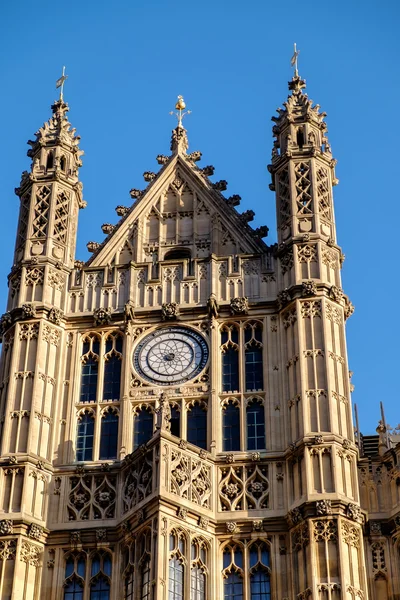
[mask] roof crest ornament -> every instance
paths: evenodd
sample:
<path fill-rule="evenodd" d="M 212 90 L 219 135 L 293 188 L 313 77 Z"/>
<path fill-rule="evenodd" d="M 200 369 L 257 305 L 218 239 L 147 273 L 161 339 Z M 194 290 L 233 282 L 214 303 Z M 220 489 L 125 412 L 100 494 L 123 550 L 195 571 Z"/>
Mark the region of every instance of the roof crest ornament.
<path fill-rule="evenodd" d="M 186 154 L 188 147 L 188 141 L 186 131 L 182 124 L 184 116 L 191 113 L 191 111 L 185 111 L 186 104 L 182 95 L 178 95 L 178 99 L 175 105 L 176 113 L 171 110 L 170 115 L 175 115 L 178 121 L 177 127 L 173 130 L 172 134 L 171 145 L 171 151 L 176 154 Z"/>
<path fill-rule="evenodd" d="M 294 43 L 294 53 L 291 59 L 291 66 L 294 67 L 294 77 L 298 77 L 299 76 L 298 71 L 298 57 L 300 53 L 299 49 L 298 51 L 297 48 L 296 43 Z"/>
<path fill-rule="evenodd" d="M 66 80 L 68 77 L 69 76 L 65 75 L 65 66 L 63 66 L 62 73 L 61 77 L 56 81 L 56 89 L 60 88 L 60 95 L 59 100 L 62 101 L 63 101 L 63 96 L 64 84 Z"/>
<path fill-rule="evenodd" d="M 175 106 L 175 108 L 178 112 L 174 113 L 173 111 L 170 112 L 170 115 L 175 115 L 177 118 L 178 122 L 178 126 L 179 128 L 183 128 L 182 121 L 185 115 L 189 115 L 192 111 L 189 110 L 185 112 L 183 112 L 186 107 L 186 104 L 182 95 L 178 95 L 178 100 Z"/>

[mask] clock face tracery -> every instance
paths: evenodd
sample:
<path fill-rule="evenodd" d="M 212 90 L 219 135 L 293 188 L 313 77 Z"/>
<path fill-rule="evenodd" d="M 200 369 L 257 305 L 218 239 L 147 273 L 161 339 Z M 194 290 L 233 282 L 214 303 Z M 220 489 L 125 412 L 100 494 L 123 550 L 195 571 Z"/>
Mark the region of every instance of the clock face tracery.
<path fill-rule="evenodd" d="M 194 378 L 202 371 L 208 361 L 208 346 L 202 335 L 189 328 L 175 326 L 161 328 L 146 336 L 137 346 L 134 353 L 134 365 L 135 369 L 141 377 L 151 383 L 159 385 L 170 385 L 182 383 Z"/>

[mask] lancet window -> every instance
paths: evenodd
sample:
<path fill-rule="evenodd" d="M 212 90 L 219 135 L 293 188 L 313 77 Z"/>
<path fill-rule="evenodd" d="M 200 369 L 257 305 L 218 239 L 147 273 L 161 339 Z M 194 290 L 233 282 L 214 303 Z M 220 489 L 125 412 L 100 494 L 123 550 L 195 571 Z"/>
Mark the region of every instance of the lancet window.
<path fill-rule="evenodd" d="M 87 598 L 90 600 L 110 600 L 112 568 L 112 558 L 109 552 L 101 550 L 88 554 L 84 552 L 71 552 L 66 558 L 65 577 L 63 586 L 64 590 L 63 600 L 83 600 Z"/>
<path fill-rule="evenodd" d="M 83 461 L 116 459 L 118 452 L 118 437 L 120 388 L 123 338 L 119 332 L 109 332 L 103 336 L 93 333 L 87 334 L 82 340 L 81 373 L 78 403 L 78 418 L 76 440 L 76 460 Z M 83 407 L 91 405 L 88 411 Z"/>
<path fill-rule="evenodd" d="M 134 600 L 135 584 L 135 546 L 136 545 L 132 544 L 127 546 L 124 550 L 123 555 L 123 569 L 122 573 L 123 589 L 123 596 L 124 600 Z"/>
<path fill-rule="evenodd" d="M 271 583 L 270 552 L 269 545 L 260 539 L 247 544 L 234 541 L 230 542 L 224 547 L 223 554 L 223 596 L 224 600 L 244 600 L 245 598 L 251 600 L 271 600 Z"/>
<path fill-rule="evenodd" d="M 140 600 L 150 600 L 151 596 L 151 588 L 152 590 L 151 581 L 151 534 L 150 530 L 146 530 L 142 535 L 140 541 L 140 557 L 138 562 L 140 574 L 140 585 L 139 589 L 140 597 L 139 595 Z"/>
<path fill-rule="evenodd" d="M 220 347 L 222 360 L 221 369 L 222 374 L 221 391 L 230 393 L 241 392 L 249 392 L 262 391 L 264 387 L 263 360 L 263 333 L 262 324 L 257 321 L 248 321 L 240 323 L 226 323 L 221 326 L 221 345 Z"/>
<path fill-rule="evenodd" d="M 209 546 L 205 540 L 201 537 L 195 537 L 190 540 L 189 535 L 179 529 L 173 529 L 170 534 L 169 541 L 169 566 L 168 589 L 168 600 L 182 600 L 185 598 L 190 598 L 190 600 L 207 600 L 208 572 L 207 562 L 208 558 Z"/>
<path fill-rule="evenodd" d="M 221 354 L 221 401 L 222 451 L 257 450 L 266 449 L 265 396 L 265 375 L 263 349 L 265 344 L 263 336 L 263 322 L 256 320 L 245 320 L 224 323 L 221 328 L 220 346 Z"/>

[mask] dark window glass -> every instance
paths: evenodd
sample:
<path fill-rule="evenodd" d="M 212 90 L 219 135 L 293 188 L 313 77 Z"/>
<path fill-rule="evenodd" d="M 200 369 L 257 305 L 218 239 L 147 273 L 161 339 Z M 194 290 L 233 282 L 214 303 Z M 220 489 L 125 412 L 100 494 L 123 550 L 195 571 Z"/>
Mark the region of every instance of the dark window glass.
<path fill-rule="evenodd" d="M 169 589 L 168 600 L 183 600 L 184 573 L 184 568 L 182 562 L 176 557 L 172 557 L 169 562 Z"/>
<path fill-rule="evenodd" d="M 239 353 L 233 348 L 228 348 L 222 355 L 222 389 L 224 392 L 235 391 L 239 391 Z"/>
<path fill-rule="evenodd" d="M 264 407 L 258 403 L 253 402 L 247 406 L 247 450 L 254 450 L 265 449 L 266 446 L 265 441 L 265 428 Z"/>
<path fill-rule="evenodd" d="M 96 401 L 97 386 L 98 374 L 98 362 L 91 356 L 82 366 L 81 385 L 80 402 L 85 402 Z"/>
<path fill-rule="evenodd" d="M 99 459 L 115 459 L 117 455 L 118 429 L 119 417 L 112 412 L 107 412 L 103 417 L 101 423 L 100 453 Z"/>
<path fill-rule="evenodd" d="M 107 580 L 103 575 L 99 575 L 95 580 L 91 587 L 90 594 L 90 600 L 110 600 L 110 585 Z"/>
<path fill-rule="evenodd" d="M 53 154 L 52 152 L 49 152 L 47 156 L 46 165 L 46 169 L 50 169 L 53 168 L 54 163 Z"/>
<path fill-rule="evenodd" d="M 65 584 L 64 593 L 64 600 L 83 600 L 83 591 L 82 582 L 73 578 L 72 580 Z"/>
<path fill-rule="evenodd" d="M 198 405 L 194 405 L 187 414 L 187 441 L 201 448 L 206 449 L 207 445 L 207 413 Z"/>
<path fill-rule="evenodd" d="M 243 600 L 243 582 L 240 576 L 234 572 L 230 572 L 224 582 L 224 600 Z"/>
<path fill-rule="evenodd" d="M 251 591 L 251 600 L 271 600 L 271 594 L 270 577 L 267 571 L 264 570 L 259 567 L 255 571 L 251 573 L 250 585 Z"/>
<path fill-rule="evenodd" d="M 153 414 L 145 410 L 141 410 L 138 415 L 134 419 L 134 450 L 140 446 L 148 441 L 152 437 L 153 433 Z"/>
<path fill-rule="evenodd" d="M 120 388 L 121 370 L 121 366 L 122 362 L 118 356 L 114 355 L 107 358 L 105 362 L 104 373 L 104 390 L 103 394 L 104 400 L 109 400 L 118 401 L 120 398 Z"/>
<path fill-rule="evenodd" d="M 66 169 L 66 160 L 65 156 L 62 156 L 60 159 L 60 169 L 63 171 L 67 170 Z"/>
<path fill-rule="evenodd" d="M 223 451 L 236 451 L 240 450 L 240 418 L 239 407 L 235 406 L 230 402 L 223 411 L 222 417 L 223 429 Z"/>
<path fill-rule="evenodd" d="M 84 413 L 78 422 L 77 432 L 76 455 L 76 461 L 91 461 L 93 458 L 93 449 L 94 427 L 94 420 L 92 416 Z"/>
<path fill-rule="evenodd" d="M 170 422 L 171 426 L 171 434 L 177 437 L 180 437 L 180 412 L 177 407 L 172 407 L 171 410 L 171 418 Z"/>
<path fill-rule="evenodd" d="M 245 362 L 246 384 L 246 391 L 260 390 L 263 389 L 263 372 L 262 349 L 257 348 L 249 346 L 245 353 Z"/>

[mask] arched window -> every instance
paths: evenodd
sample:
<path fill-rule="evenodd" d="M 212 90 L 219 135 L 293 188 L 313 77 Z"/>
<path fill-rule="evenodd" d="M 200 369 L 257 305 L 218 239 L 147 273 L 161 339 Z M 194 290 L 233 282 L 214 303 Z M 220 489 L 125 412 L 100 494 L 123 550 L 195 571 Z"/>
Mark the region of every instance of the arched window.
<path fill-rule="evenodd" d="M 81 554 L 69 555 L 66 562 L 64 589 L 64 593 L 63 600 L 83 600 L 86 564 L 85 556 Z"/>
<path fill-rule="evenodd" d="M 53 168 L 54 162 L 54 157 L 53 152 L 49 152 L 47 155 L 46 162 L 46 170 L 49 169 Z"/>
<path fill-rule="evenodd" d="M 207 447 L 207 414 L 206 410 L 197 404 L 193 405 L 187 413 L 187 441 L 201 448 L 206 449 Z"/>
<path fill-rule="evenodd" d="M 66 170 L 66 158 L 63 154 L 60 159 L 60 169 L 65 172 Z"/>
<path fill-rule="evenodd" d="M 118 430 L 119 418 L 117 413 L 110 408 L 103 415 L 101 422 L 100 452 L 99 459 L 116 459 L 117 457 Z"/>
<path fill-rule="evenodd" d="M 234 326 L 224 326 L 221 332 L 222 373 L 222 392 L 230 392 L 239 391 L 239 347 L 238 343 L 239 339 L 239 333 L 237 327 L 233 325 Z"/>
<path fill-rule="evenodd" d="M 93 460 L 94 423 L 94 416 L 92 412 L 86 411 L 79 416 L 77 429 L 76 450 L 76 461 L 89 461 Z"/>
<path fill-rule="evenodd" d="M 105 552 L 98 552 L 93 555 L 91 569 L 90 592 L 90 600 L 110 600 L 111 567 L 111 558 L 109 554 Z"/>
<path fill-rule="evenodd" d="M 239 408 L 240 407 L 230 402 L 223 407 L 222 419 L 223 441 L 223 451 L 240 451 L 240 412 Z"/>
<path fill-rule="evenodd" d="M 182 535 L 174 532 L 170 536 L 170 548 L 169 571 L 168 600 L 183 600 L 184 584 L 184 568 L 185 542 Z"/>
<path fill-rule="evenodd" d="M 206 565 L 206 547 L 204 541 L 196 539 L 192 541 L 191 550 L 191 562 L 190 585 L 190 600 L 206 600 L 206 591 L 207 583 L 206 574 L 207 570 Z"/>
<path fill-rule="evenodd" d="M 170 424 L 171 428 L 170 430 L 172 435 L 173 435 L 177 437 L 181 437 L 181 427 L 180 420 L 181 422 L 180 416 L 181 414 L 179 408 L 180 407 L 174 406 L 172 407 L 171 408 L 171 415 Z"/>
<path fill-rule="evenodd" d="M 135 574 L 134 565 L 135 558 L 134 553 L 135 547 L 133 544 L 131 547 L 127 547 L 124 552 L 123 572 L 122 576 L 123 580 L 124 600 L 134 600 L 134 572 Z"/>
<path fill-rule="evenodd" d="M 154 425 L 153 414 L 149 409 L 143 408 L 134 416 L 134 450 L 151 439 L 153 435 Z"/>
<path fill-rule="evenodd" d="M 140 600 L 150 600 L 151 596 L 151 563 L 150 559 L 151 555 L 151 531 L 147 528 L 142 534 L 140 541 L 140 549 L 141 555 L 138 563 L 140 572 L 140 584 L 139 588 Z"/>
<path fill-rule="evenodd" d="M 99 352 L 100 344 L 97 336 L 90 335 L 85 338 L 83 344 L 83 350 L 81 360 L 82 364 L 81 379 L 80 402 L 95 402 L 97 395 L 98 370 Z"/>
<path fill-rule="evenodd" d="M 224 548 L 223 559 L 224 596 L 224 600 L 243 600 L 244 595 L 243 577 L 244 573 L 243 568 L 243 553 L 241 548 L 236 545 L 229 545 Z"/>
<path fill-rule="evenodd" d="M 249 547 L 249 565 L 251 600 L 271 600 L 270 564 L 270 555 L 268 546 L 262 542 L 256 542 Z"/>
<path fill-rule="evenodd" d="M 258 323 L 252 324 L 250 323 L 245 325 L 245 369 L 246 391 L 257 391 L 263 389 L 263 364 L 262 341 L 262 332 L 261 327 Z"/>
<path fill-rule="evenodd" d="M 141 575 L 141 597 L 140 595 L 141 600 L 150 600 L 151 589 L 150 574 L 150 557 L 148 557 L 142 562 Z"/>
<path fill-rule="evenodd" d="M 265 423 L 264 406 L 255 399 L 249 402 L 246 412 L 247 422 L 247 450 L 256 450 L 265 449 L 266 446 L 265 441 Z"/>
<path fill-rule="evenodd" d="M 121 368 L 122 362 L 122 339 L 119 334 L 115 335 L 110 334 L 107 338 L 106 343 L 106 353 L 104 357 L 105 361 L 104 370 L 104 383 L 103 396 L 104 400 L 115 401 L 120 401 L 120 395 Z"/>
<path fill-rule="evenodd" d="M 301 150 L 304 144 L 304 136 L 302 128 L 298 128 L 296 134 L 296 138 L 297 144 Z"/>

